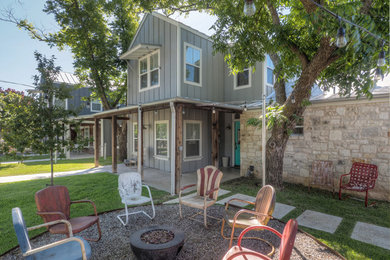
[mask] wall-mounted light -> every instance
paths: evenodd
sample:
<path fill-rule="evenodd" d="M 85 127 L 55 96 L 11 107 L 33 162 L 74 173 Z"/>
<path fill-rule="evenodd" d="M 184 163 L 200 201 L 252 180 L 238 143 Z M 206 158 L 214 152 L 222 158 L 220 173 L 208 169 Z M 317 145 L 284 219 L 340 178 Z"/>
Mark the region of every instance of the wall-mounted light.
<path fill-rule="evenodd" d="M 185 115 L 185 113 L 186 113 L 184 108 L 183 107 L 182 114 Z"/>
<path fill-rule="evenodd" d="M 295 104 L 295 96 L 293 94 L 291 98 L 291 103 Z"/>
<path fill-rule="evenodd" d="M 247 110 L 247 105 L 245 100 L 244 109 L 245 113 Z"/>
<path fill-rule="evenodd" d="M 212 113 L 215 114 L 216 112 L 215 107 L 212 108 Z"/>
<path fill-rule="evenodd" d="M 154 110 L 154 114 L 157 115 L 158 114 L 158 110 Z"/>
<path fill-rule="evenodd" d="M 375 71 L 375 74 L 374 79 L 377 81 L 381 80 L 383 81 L 384 76 L 382 72 L 381 68 L 377 68 Z"/>
<path fill-rule="evenodd" d="M 86 108 L 89 109 L 90 109 L 90 101 L 87 101 L 86 104 Z"/>
<path fill-rule="evenodd" d="M 384 66 L 386 64 L 385 57 L 385 51 L 383 49 L 384 42 L 382 40 L 382 49 L 379 54 L 377 64 L 379 66 Z"/>

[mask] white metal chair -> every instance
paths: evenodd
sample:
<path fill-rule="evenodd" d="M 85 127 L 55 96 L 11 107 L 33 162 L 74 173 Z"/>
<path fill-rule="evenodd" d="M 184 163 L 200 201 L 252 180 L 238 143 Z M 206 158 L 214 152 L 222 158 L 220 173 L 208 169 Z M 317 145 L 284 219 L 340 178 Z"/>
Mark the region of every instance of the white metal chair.
<path fill-rule="evenodd" d="M 123 225 L 127 225 L 129 215 L 135 214 L 142 213 L 151 219 L 155 218 L 155 210 L 153 201 L 150 189 L 147 185 L 142 184 L 141 177 L 140 173 L 134 172 L 130 172 L 128 173 L 124 173 L 119 175 L 118 182 L 118 188 L 121 199 L 123 204 L 125 204 L 125 214 L 121 214 L 117 216 Z M 137 205 L 146 203 L 151 201 L 152 209 L 152 217 L 144 211 L 139 211 L 128 213 L 128 205 Z M 146 187 L 148 191 L 149 197 L 142 196 L 142 187 Z M 125 222 L 120 218 L 124 216 L 127 218 Z"/>

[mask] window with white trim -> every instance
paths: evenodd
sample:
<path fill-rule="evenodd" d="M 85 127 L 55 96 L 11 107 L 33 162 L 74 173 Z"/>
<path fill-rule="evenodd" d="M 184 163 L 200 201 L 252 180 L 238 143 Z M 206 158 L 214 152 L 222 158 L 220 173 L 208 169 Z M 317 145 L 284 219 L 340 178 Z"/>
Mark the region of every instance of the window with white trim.
<path fill-rule="evenodd" d="M 166 120 L 162 121 L 156 121 L 155 124 L 155 156 L 157 157 L 164 158 L 168 158 L 169 150 L 169 139 L 168 126 L 168 122 L 169 121 Z"/>
<path fill-rule="evenodd" d="M 133 151 L 135 154 L 138 150 L 138 123 L 135 123 L 134 121 L 133 126 Z"/>
<path fill-rule="evenodd" d="M 201 121 L 186 120 L 185 122 L 184 120 L 184 159 L 194 159 L 199 158 L 201 157 L 202 149 L 201 142 L 202 136 L 201 132 L 202 130 L 202 126 Z"/>
<path fill-rule="evenodd" d="M 274 86 L 275 79 L 273 71 L 274 69 L 274 65 L 269 55 L 266 55 L 266 81 L 267 93 L 265 94 L 269 95 L 273 90 L 273 86 Z"/>
<path fill-rule="evenodd" d="M 250 68 L 244 68 L 244 70 L 243 71 L 238 73 L 235 75 L 234 76 L 234 89 L 241 89 L 251 87 L 251 80 L 252 76 L 251 73 Z"/>
<path fill-rule="evenodd" d="M 160 52 L 161 51 L 157 50 L 144 57 L 139 60 L 139 90 L 142 91 L 154 88 L 159 87 L 160 83 Z"/>
<path fill-rule="evenodd" d="M 190 84 L 194 85 L 201 86 L 202 73 L 201 69 L 202 61 L 202 51 L 201 49 L 187 43 L 185 43 L 184 46 L 185 57 L 184 72 L 185 73 L 184 78 L 184 82 Z"/>
<path fill-rule="evenodd" d="M 99 112 L 103 111 L 102 104 L 100 100 L 101 99 L 93 99 L 92 101 L 91 99 L 90 111 L 93 112 Z"/>

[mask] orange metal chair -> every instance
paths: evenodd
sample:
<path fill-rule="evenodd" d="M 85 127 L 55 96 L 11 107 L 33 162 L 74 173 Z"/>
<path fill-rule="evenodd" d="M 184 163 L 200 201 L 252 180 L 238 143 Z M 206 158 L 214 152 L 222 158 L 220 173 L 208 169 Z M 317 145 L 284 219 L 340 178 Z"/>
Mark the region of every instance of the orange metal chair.
<path fill-rule="evenodd" d="M 365 201 L 365 207 L 369 206 L 368 205 L 368 192 L 370 189 L 374 189 L 376 180 L 378 176 L 377 166 L 376 165 L 357 162 L 353 162 L 352 166 L 349 174 L 344 174 L 340 176 L 339 189 L 339 200 L 343 199 L 341 193 L 342 189 L 361 192 L 366 192 Z M 349 179 L 348 183 L 343 184 L 343 177 L 345 177 L 349 175 Z"/>
<path fill-rule="evenodd" d="M 277 235 L 281 239 L 280 248 L 279 260 L 289 260 L 291 256 L 294 245 L 295 240 L 298 229 L 298 222 L 294 219 L 290 219 L 287 223 L 283 231 L 283 234 L 281 234 L 276 230 L 270 227 L 266 226 L 253 226 L 249 227 L 242 231 L 239 237 L 237 246 L 232 247 L 224 256 L 223 260 L 233 260 L 231 259 L 239 260 L 270 259 L 272 259 L 265 255 L 255 251 L 242 247 L 241 246 L 241 241 L 243 237 L 248 231 L 261 228 L 272 232 Z"/>
<path fill-rule="evenodd" d="M 243 229 L 252 226 L 266 225 L 272 217 L 272 214 L 274 210 L 276 201 L 276 194 L 274 189 L 271 185 L 266 185 L 260 189 L 256 197 L 256 201 L 254 202 L 247 201 L 235 198 L 232 199 L 227 202 L 225 208 L 224 217 L 222 221 L 221 234 L 225 239 L 230 239 L 229 248 L 231 248 L 234 237 L 234 232 L 235 228 L 239 228 Z M 229 208 L 229 204 L 233 201 L 239 201 L 253 205 L 254 205 L 254 210 L 250 210 L 244 209 L 237 210 L 237 207 L 233 207 Z M 230 238 L 224 235 L 224 227 L 225 221 L 232 229 Z M 265 242 L 272 247 L 272 252 L 269 254 L 273 254 L 274 250 L 273 245 L 266 241 L 256 237 L 252 237 L 249 239 L 254 239 L 261 240 Z"/>
<path fill-rule="evenodd" d="M 51 186 L 36 192 L 35 197 L 37 208 L 37 214 L 41 216 L 45 223 L 63 219 L 69 221 L 72 227 L 72 233 L 78 233 L 96 224 L 99 235 L 98 239 L 91 239 L 85 238 L 86 240 L 95 241 L 99 241 L 101 237 L 101 230 L 95 204 L 92 201 L 88 200 L 71 201 L 69 195 L 68 189 L 64 186 Z M 94 209 L 94 216 L 89 216 L 70 218 L 70 208 L 71 204 L 75 204 L 78 203 L 91 203 Z M 66 234 L 68 238 L 71 233 L 65 224 L 56 224 L 48 227 L 49 232 L 56 234 Z"/>
<path fill-rule="evenodd" d="M 181 208 L 183 204 L 190 207 L 197 208 L 203 210 L 204 221 L 204 225 L 207 229 L 207 208 L 211 206 L 216 203 L 218 196 L 219 188 L 223 173 L 214 166 L 207 166 L 197 170 L 197 184 L 193 184 L 182 187 L 179 193 L 179 206 L 180 218 L 182 218 L 182 212 Z M 189 188 L 197 185 L 197 195 L 187 198 L 182 198 L 182 191 Z M 200 212 L 190 217 L 191 219 L 196 220 L 194 217 L 202 213 Z M 208 217 L 215 218 L 210 216 Z"/>

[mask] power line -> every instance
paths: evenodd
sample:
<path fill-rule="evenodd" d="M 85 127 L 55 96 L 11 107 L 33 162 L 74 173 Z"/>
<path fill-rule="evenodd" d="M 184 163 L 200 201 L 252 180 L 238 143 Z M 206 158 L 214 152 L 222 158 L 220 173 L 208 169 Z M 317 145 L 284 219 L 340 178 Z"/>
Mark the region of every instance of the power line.
<path fill-rule="evenodd" d="M 27 84 L 14 82 L 2 80 L 0 78 L 0 82 L 11 84 L 25 86 L 32 88 L 35 88 L 35 86 L 29 85 Z"/>

